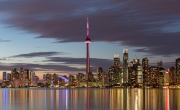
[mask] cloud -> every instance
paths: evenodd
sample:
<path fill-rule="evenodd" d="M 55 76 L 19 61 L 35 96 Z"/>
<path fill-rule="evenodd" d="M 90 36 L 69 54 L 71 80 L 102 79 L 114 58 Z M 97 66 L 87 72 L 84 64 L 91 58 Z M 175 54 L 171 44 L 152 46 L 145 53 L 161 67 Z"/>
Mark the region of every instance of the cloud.
<path fill-rule="evenodd" d="M 19 69 L 20 68 L 22 67 L 26 69 L 37 71 L 47 71 L 47 70 L 52 72 L 55 71 L 65 71 L 74 73 L 72 72 L 75 71 L 83 71 L 83 69 L 75 68 L 62 65 L 56 64 L 42 64 L 44 65 L 40 64 L 34 64 L 20 63 L 13 63 L 5 65 L 0 65 L 0 70 L 5 70 L 9 71 L 15 68 Z"/>
<path fill-rule="evenodd" d="M 13 63 L 9 64 L 3 63 L 3 65 L 0 65 L 0 70 L 7 70 L 9 71 L 15 68 L 19 69 L 20 68 L 22 67 L 26 69 L 37 71 L 47 71 L 51 72 L 56 71 L 66 71 L 66 73 L 70 73 L 77 74 L 79 72 L 85 72 L 86 68 L 85 69 L 86 63 L 86 59 L 84 58 L 80 58 L 62 57 L 47 57 L 47 60 L 42 61 L 43 63 L 44 64 L 32 63 Z M 91 58 L 91 65 L 93 68 L 93 72 L 96 73 L 97 68 L 101 66 L 102 68 L 103 66 L 104 71 L 107 72 L 107 70 L 113 63 L 113 61 L 108 59 L 105 59 Z M 23 57 L 27 57 L 26 55 L 24 56 L 23 54 Z"/>
<path fill-rule="evenodd" d="M 57 43 L 68 42 L 83 42 L 86 36 L 86 19 L 85 19 L 88 13 L 90 24 L 90 36 L 93 42 L 98 41 L 111 42 L 115 42 L 119 41 L 120 44 L 124 46 L 135 47 L 139 47 L 139 49 L 135 49 L 135 51 L 140 52 L 144 52 L 150 55 L 180 55 L 180 51 L 178 50 L 177 45 L 179 45 L 180 27 L 180 8 L 178 4 L 180 4 L 180 0 L 172 0 L 174 1 L 165 0 L 151 1 L 153 0 L 145 1 L 128 1 L 118 0 L 110 1 L 106 0 L 100 1 L 56 1 L 49 3 L 49 2 L 30 0 L 32 1 L 7 1 L 1 2 L 0 7 L 0 12 L 8 13 L 8 18 L 3 21 L 10 26 L 33 33 L 37 33 L 41 35 L 35 38 L 53 38 L 57 40 Z"/>
<path fill-rule="evenodd" d="M 21 57 L 27 58 L 40 57 L 47 57 L 55 55 L 64 54 L 66 53 L 60 52 L 32 52 L 34 53 L 22 54 L 12 56 L 10 56 L 14 58 Z"/>
<path fill-rule="evenodd" d="M 0 61 L 6 61 L 11 59 L 4 58 L 0 58 Z"/>
<path fill-rule="evenodd" d="M 86 62 L 86 58 L 80 58 L 64 57 L 47 57 L 47 60 L 44 60 L 44 62 L 55 62 L 59 63 L 57 62 L 67 65 L 79 65 L 84 67 L 84 72 L 85 70 Z M 113 60 L 106 59 L 92 58 L 90 60 L 90 65 L 93 67 L 93 71 L 96 71 L 98 67 L 103 67 L 103 68 L 106 72 L 108 68 L 113 65 Z"/>
<path fill-rule="evenodd" d="M 76 73 L 81 72 L 85 73 L 86 58 L 80 58 L 62 57 L 48 57 L 47 60 L 41 61 L 45 63 L 44 64 L 30 63 L 29 64 L 25 63 L 16 63 L 6 64 L 0 65 L 0 70 L 7 70 L 9 71 L 15 68 L 19 69 L 19 68 L 23 67 L 23 68 L 36 71 L 36 72 L 41 71 L 51 72 L 58 71 L 67 71 L 64 73 L 78 74 Z M 105 59 L 103 59 L 91 58 L 91 64 L 90 64 L 93 68 L 93 73 L 96 74 L 96 71 L 98 67 L 103 67 L 103 70 L 106 72 L 108 72 L 108 68 L 112 66 L 113 66 L 113 60 Z M 171 68 L 169 67 L 175 66 L 175 62 L 163 62 L 163 67 L 166 69 Z M 155 66 L 158 64 L 154 63 L 150 63 L 149 66 Z M 121 63 L 122 65 L 122 62 Z"/>
<path fill-rule="evenodd" d="M 0 39 L 0 42 L 11 42 L 11 40 L 4 40 Z"/>

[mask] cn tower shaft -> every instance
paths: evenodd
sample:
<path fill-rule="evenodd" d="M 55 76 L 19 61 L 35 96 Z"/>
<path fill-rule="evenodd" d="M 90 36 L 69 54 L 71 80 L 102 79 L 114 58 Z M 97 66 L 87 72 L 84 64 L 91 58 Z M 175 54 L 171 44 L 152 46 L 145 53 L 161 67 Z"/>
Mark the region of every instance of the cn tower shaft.
<path fill-rule="evenodd" d="M 88 75 L 90 71 L 90 58 L 89 54 L 90 56 L 89 51 L 89 43 L 86 43 L 86 51 L 87 49 L 86 53 L 87 51 L 86 56 L 86 74 Z"/>

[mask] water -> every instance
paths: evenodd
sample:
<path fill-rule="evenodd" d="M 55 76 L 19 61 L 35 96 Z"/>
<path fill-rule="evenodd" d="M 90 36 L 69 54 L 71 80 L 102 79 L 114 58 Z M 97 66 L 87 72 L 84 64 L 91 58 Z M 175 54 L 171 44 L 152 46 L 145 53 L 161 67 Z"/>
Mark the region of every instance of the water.
<path fill-rule="evenodd" d="M 18 89 L 12 88 L 3 88 L 5 89 L 0 89 L 0 109 L 3 110 L 180 110 L 180 89 L 144 89 L 146 90 L 140 89 L 118 88 L 105 89 L 95 88 L 71 88 L 73 89 L 67 88 L 54 89 L 48 88 L 50 89 L 38 88 L 27 88 L 29 89 L 22 88 Z"/>

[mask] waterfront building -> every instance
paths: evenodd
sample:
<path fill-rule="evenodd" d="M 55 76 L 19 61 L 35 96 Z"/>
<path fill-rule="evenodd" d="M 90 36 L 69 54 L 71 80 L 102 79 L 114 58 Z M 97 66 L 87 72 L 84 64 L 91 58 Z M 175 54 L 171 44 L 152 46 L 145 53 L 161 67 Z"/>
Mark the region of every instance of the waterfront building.
<path fill-rule="evenodd" d="M 7 80 L 10 81 L 11 81 L 11 73 L 7 73 Z"/>
<path fill-rule="evenodd" d="M 82 73 L 78 73 L 76 76 L 77 82 L 77 86 L 80 87 L 80 83 L 84 81 L 85 81 L 85 75 Z"/>
<path fill-rule="evenodd" d="M 29 70 L 28 69 L 20 68 L 18 71 L 19 75 L 19 79 L 23 82 L 27 79 L 29 79 L 29 75 L 28 77 L 29 73 Z"/>
<path fill-rule="evenodd" d="M 143 84 L 143 80 L 142 67 L 140 63 L 140 59 L 136 59 L 138 58 L 134 59 L 133 60 L 133 66 L 135 70 L 135 78 L 136 82 L 135 80 L 136 84 L 137 85 L 142 85 Z"/>
<path fill-rule="evenodd" d="M 76 76 L 76 80 L 77 78 L 78 82 L 82 82 L 85 78 L 85 75 L 83 73 L 78 73 Z"/>
<path fill-rule="evenodd" d="M 158 68 L 158 79 L 159 77 L 158 82 L 159 86 L 164 86 L 166 82 L 165 79 L 165 69 L 163 68 Z"/>
<path fill-rule="evenodd" d="M 175 70 L 176 72 L 175 67 L 170 67 L 169 72 L 169 81 L 170 85 L 175 85 L 176 83 L 176 74 Z"/>
<path fill-rule="evenodd" d="M 108 86 L 109 84 L 109 77 L 108 73 L 103 72 L 103 75 L 102 86 Z M 122 78 L 121 78 L 120 82 L 122 83 Z M 122 77 L 122 72 L 121 71 L 121 75 Z M 122 71 L 122 68 L 121 69 Z"/>
<path fill-rule="evenodd" d="M 114 57 L 114 66 L 120 66 L 120 56 L 117 54 L 115 54 Z"/>
<path fill-rule="evenodd" d="M 35 76 L 36 78 L 35 71 L 30 71 L 29 76 L 30 84 L 31 86 L 35 86 L 36 84 L 36 80 Z"/>
<path fill-rule="evenodd" d="M 16 68 L 15 68 L 11 70 L 11 71 L 12 76 L 11 74 L 12 78 L 11 80 L 15 79 L 19 79 L 19 73 Z"/>
<path fill-rule="evenodd" d="M 164 67 L 163 66 L 163 63 L 160 59 L 157 63 L 157 67 L 160 68 Z"/>
<path fill-rule="evenodd" d="M 97 72 L 97 80 L 101 82 L 103 79 L 103 72 L 104 74 L 103 69 L 102 67 L 98 67 Z"/>
<path fill-rule="evenodd" d="M 25 78 L 30 79 L 30 73 L 29 69 L 24 69 L 25 74 Z"/>
<path fill-rule="evenodd" d="M 167 70 L 166 69 L 164 78 L 165 84 L 165 86 L 170 85 L 169 80 L 170 82 L 169 77 L 169 71 Z"/>
<path fill-rule="evenodd" d="M 159 68 L 156 66 L 152 66 L 150 67 L 149 68 L 147 79 L 148 79 L 146 83 L 147 86 L 150 86 L 155 87 L 159 85 L 159 81 L 161 80 L 162 82 L 163 76 L 162 77 L 159 73 Z"/>
<path fill-rule="evenodd" d="M 123 49 L 123 83 L 128 83 L 128 78 L 129 80 L 128 73 L 128 50 L 127 49 Z"/>
<path fill-rule="evenodd" d="M 110 85 L 121 85 L 122 83 L 122 79 L 123 81 L 122 77 L 123 79 L 122 74 L 122 67 L 120 65 L 120 59 L 119 55 L 115 54 L 117 55 L 114 55 L 114 65 L 109 68 L 108 73 Z"/>
<path fill-rule="evenodd" d="M 133 67 L 133 62 L 128 63 L 132 65 L 128 67 L 128 71 L 129 75 L 128 76 L 128 81 L 129 79 L 128 83 L 124 83 L 124 86 L 129 86 L 133 87 L 136 86 L 137 83 L 136 83 L 137 69 L 134 65 Z"/>
<path fill-rule="evenodd" d="M 46 74 L 43 74 L 43 81 L 46 81 Z"/>
<path fill-rule="evenodd" d="M 88 81 L 92 82 L 95 81 L 94 74 L 92 73 L 93 71 L 91 66 L 90 69 L 88 76 Z"/>
<path fill-rule="evenodd" d="M 133 59 L 133 61 L 131 62 L 129 62 L 128 67 L 129 78 L 128 81 L 129 79 L 128 85 L 133 87 L 137 87 L 142 86 L 143 81 L 142 70 L 142 66 L 140 64 L 140 60 L 138 59 Z"/>
<path fill-rule="evenodd" d="M 69 78 L 69 86 L 75 86 L 75 77 L 73 75 L 69 75 L 68 80 Z"/>
<path fill-rule="evenodd" d="M 111 66 L 108 71 L 109 81 L 110 81 L 110 85 L 121 85 L 122 83 L 122 67 L 120 66 Z"/>
<path fill-rule="evenodd" d="M 19 74 L 19 79 L 22 81 L 24 78 L 25 80 L 24 69 L 22 68 L 20 68 L 18 72 Z"/>
<path fill-rule="evenodd" d="M 146 57 L 142 59 L 142 64 L 143 78 L 143 85 L 147 85 L 148 82 L 150 82 L 150 75 L 148 71 L 149 69 L 149 61 L 147 57 Z"/>
<path fill-rule="evenodd" d="M 50 73 L 46 74 L 46 86 L 50 86 L 52 83 L 52 77 L 53 79 L 52 74 L 48 74 Z M 33 79 L 34 79 L 34 78 L 33 77 Z"/>
<path fill-rule="evenodd" d="M 52 77 L 53 77 L 53 85 L 58 85 L 58 81 L 59 83 L 58 79 L 59 80 L 58 78 L 58 74 L 54 73 Z"/>
<path fill-rule="evenodd" d="M 179 58 L 177 59 L 176 60 L 176 84 L 180 84 L 180 58 Z"/>
<path fill-rule="evenodd" d="M 142 85 L 143 83 L 143 79 L 142 66 L 139 65 L 137 68 L 137 84 Z"/>
<path fill-rule="evenodd" d="M 3 80 L 7 80 L 7 74 L 4 70 L 3 75 Z"/>
<path fill-rule="evenodd" d="M 34 76 L 33 79 L 33 84 L 32 82 L 33 86 L 37 86 L 37 85 L 39 81 L 39 77 L 38 76 Z"/>

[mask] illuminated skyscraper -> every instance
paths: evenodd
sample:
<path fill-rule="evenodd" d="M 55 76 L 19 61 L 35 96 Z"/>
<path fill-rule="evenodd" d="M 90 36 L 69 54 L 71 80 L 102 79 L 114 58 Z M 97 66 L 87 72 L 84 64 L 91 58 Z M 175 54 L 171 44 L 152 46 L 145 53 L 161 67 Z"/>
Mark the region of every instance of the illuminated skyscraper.
<path fill-rule="evenodd" d="M 85 76 L 83 73 L 79 73 L 76 75 L 76 80 L 77 78 L 78 82 L 82 82 Z"/>
<path fill-rule="evenodd" d="M 74 86 L 75 85 L 74 81 L 75 83 L 75 79 L 74 75 L 69 75 L 68 80 L 69 78 L 69 84 L 70 86 Z"/>
<path fill-rule="evenodd" d="M 5 72 L 3 72 L 3 80 L 7 80 L 7 73 Z"/>
<path fill-rule="evenodd" d="M 149 66 L 149 61 L 147 57 L 146 57 L 142 59 L 142 63 L 143 71 L 144 71 L 148 70 Z"/>
<path fill-rule="evenodd" d="M 120 59 L 119 55 L 115 54 L 117 55 L 114 55 L 114 66 L 120 66 Z"/>
<path fill-rule="evenodd" d="M 94 75 L 92 73 L 93 69 L 92 71 L 92 67 L 90 67 L 88 75 L 88 81 L 93 81 L 94 79 Z"/>
<path fill-rule="evenodd" d="M 123 83 L 128 83 L 128 50 L 127 49 L 123 49 Z"/>
<path fill-rule="evenodd" d="M 98 67 L 97 72 L 97 76 L 99 81 L 101 81 L 103 77 L 103 68 L 102 67 Z"/>
<path fill-rule="evenodd" d="M 157 67 L 160 68 L 162 68 L 163 64 L 163 63 L 160 59 L 157 63 Z"/>
<path fill-rule="evenodd" d="M 7 73 L 7 80 L 10 81 L 11 81 L 11 73 Z"/>
<path fill-rule="evenodd" d="M 114 65 L 109 68 L 108 73 L 109 78 L 110 82 L 110 85 L 114 86 L 119 85 L 119 87 L 122 83 L 122 67 L 120 65 L 120 58 L 118 54 L 115 54 L 114 57 Z"/>
<path fill-rule="evenodd" d="M 169 81 L 171 85 L 177 84 L 176 83 L 176 76 L 175 67 L 171 67 L 169 70 Z"/>
<path fill-rule="evenodd" d="M 149 75 L 148 68 L 149 70 L 149 61 L 147 57 L 146 57 L 142 59 L 142 63 L 143 75 L 143 80 L 144 84 L 147 82 L 149 82 L 149 79 L 147 79 Z"/>
<path fill-rule="evenodd" d="M 179 84 L 180 84 L 180 58 L 176 59 L 176 83 Z"/>
<path fill-rule="evenodd" d="M 89 25 L 88 16 L 87 19 L 87 25 L 86 30 L 87 28 L 87 33 L 85 41 L 86 45 L 86 80 L 88 80 L 88 75 L 90 71 L 90 60 L 89 47 L 89 43 L 91 43 L 91 39 L 89 37 Z"/>
<path fill-rule="evenodd" d="M 143 77 L 142 70 L 142 66 L 138 66 L 137 69 L 137 82 L 138 84 L 142 84 L 143 82 Z"/>

